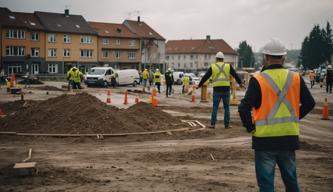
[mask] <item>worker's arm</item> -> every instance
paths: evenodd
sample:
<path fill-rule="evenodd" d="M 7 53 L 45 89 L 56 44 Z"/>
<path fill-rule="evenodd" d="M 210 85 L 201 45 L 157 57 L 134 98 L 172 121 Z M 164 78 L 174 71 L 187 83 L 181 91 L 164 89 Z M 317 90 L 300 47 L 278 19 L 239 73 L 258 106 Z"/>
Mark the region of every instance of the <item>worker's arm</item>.
<path fill-rule="evenodd" d="M 210 67 L 202 78 L 197 88 L 199 88 L 211 77 L 212 73 L 212 68 Z"/>
<path fill-rule="evenodd" d="M 300 82 L 300 104 L 301 102 L 300 111 L 300 119 L 302 119 L 304 117 L 314 108 L 315 104 L 314 98 L 312 96 L 304 81 L 302 77 L 300 77 L 301 81 Z"/>
<path fill-rule="evenodd" d="M 251 112 L 253 108 L 259 108 L 261 104 L 261 93 L 260 86 L 256 79 L 251 77 L 248 88 L 244 97 L 241 101 L 240 106 L 239 104 L 238 111 L 242 122 L 244 127 L 246 128 L 248 132 L 252 132 L 255 128 L 255 124 L 253 123 L 252 118 Z"/>
<path fill-rule="evenodd" d="M 232 66 L 230 64 L 230 73 L 235 79 L 239 85 L 242 85 L 242 82 L 240 78 Z"/>

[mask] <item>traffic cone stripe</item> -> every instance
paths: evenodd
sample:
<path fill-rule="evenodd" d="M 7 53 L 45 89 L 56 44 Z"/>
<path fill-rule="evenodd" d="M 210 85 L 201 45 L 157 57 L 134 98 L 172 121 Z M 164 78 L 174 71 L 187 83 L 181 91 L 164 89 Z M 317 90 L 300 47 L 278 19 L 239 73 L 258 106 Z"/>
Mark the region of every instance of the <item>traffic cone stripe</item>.
<path fill-rule="evenodd" d="M 329 108 L 327 99 L 326 97 L 324 103 L 323 107 L 322 116 L 322 120 L 329 120 Z"/>

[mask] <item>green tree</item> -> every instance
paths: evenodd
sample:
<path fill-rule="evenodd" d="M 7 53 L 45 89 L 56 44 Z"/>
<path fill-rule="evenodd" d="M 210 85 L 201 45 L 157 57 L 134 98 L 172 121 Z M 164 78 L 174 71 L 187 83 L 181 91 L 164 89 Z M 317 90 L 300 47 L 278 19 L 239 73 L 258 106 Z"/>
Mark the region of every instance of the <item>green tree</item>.
<path fill-rule="evenodd" d="M 243 67 L 254 67 L 255 60 L 254 55 L 252 49 L 253 48 L 249 45 L 248 45 L 246 41 L 241 41 L 237 50 L 239 58 L 238 61 L 238 67 L 242 68 Z"/>
<path fill-rule="evenodd" d="M 327 22 L 326 28 L 322 28 L 321 30 L 319 25 L 315 25 L 308 36 L 305 38 L 302 44 L 302 47 L 299 58 L 299 64 L 303 66 L 306 69 L 311 69 L 318 68 L 319 66 L 327 61 L 331 62 L 331 56 L 333 52 L 332 34 L 332 30 L 329 22 Z"/>

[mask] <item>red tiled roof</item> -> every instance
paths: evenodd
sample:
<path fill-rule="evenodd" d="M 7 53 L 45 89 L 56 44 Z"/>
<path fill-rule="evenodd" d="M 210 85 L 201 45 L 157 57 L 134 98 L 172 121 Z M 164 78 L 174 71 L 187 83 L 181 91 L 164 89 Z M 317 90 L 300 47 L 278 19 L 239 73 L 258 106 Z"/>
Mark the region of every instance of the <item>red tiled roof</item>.
<path fill-rule="evenodd" d="M 132 33 L 124 24 L 106 23 L 96 22 L 88 22 L 89 25 L 97 31 L 99 36 L 113 37 L 130 38 L 139 38 L 136 34 Z"/>
<path fill-rule="evenodd" d="M 233 50 L 231 46 L 226 43 L 223 39 L 214 39 L 210 40 L 204 39 L 199 39 L 197 40 L 169 40 L 166 44 L 166 54 L 187 54 L 194 53 L 211 54 L 215 54 L 219 51 L 221 51 L 225 54 L 231 54 L 236 55 L 237 53 Z"/>
<path fill-rule="evenodd" d="M 13 12 L 6 8 L 0 8 L 0 25 L 2 26 L 13 27 L 17 27 L 26 28 L 34 30 L 43 30 L 44 28 L 38 19 L 35 14 L 31 13 Z"/>
<path fill-rule="evenodd" d="M 139 37 L 152 39 L 165 40 L 165 38 L 163 37 L 148 25 L 145 22 L 141 21 L 140 22 L 131 20 L 125 20 L 123 24 L 127 26 L 129 29 L 130 30 L 139 36 Z"/>

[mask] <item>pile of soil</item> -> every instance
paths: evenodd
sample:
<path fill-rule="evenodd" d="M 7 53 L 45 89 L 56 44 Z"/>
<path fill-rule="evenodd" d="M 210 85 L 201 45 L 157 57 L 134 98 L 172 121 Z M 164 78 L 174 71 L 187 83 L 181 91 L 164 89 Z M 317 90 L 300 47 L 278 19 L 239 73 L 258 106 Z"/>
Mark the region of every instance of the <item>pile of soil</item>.
<path fill-rule="evenodd" d="M 127 109 L 119 109 L 115 107 L 106 105 L 95 97 L 85 93 L 73 95 L 63 95 L 43 101 L 33 103 L 30 107 L 22 108 L 14 113 L 8 115 L 4 118 L 0 119 L 0 131 L 6 131 L 30 133 L 68 133 L 75 134 L 98 133 L 122 133 L 167 130 L 170 129 L 183 128 L 185 125 L 181 123 L 179 119 L 157 109 L 148 104 L 142 102 Z"/>
<path fill-rule="evenodd" d="M 0 103 L 0 108 L 4 113 L 8 115 L 13 113 L 14 112 L 15 112 L 28 107 L 32 105 L 32 104 L 37 102 L 38 101 L 28 100 L 24 101 L 18 100 L 16 101 L 4 103 Z"/>
<path fill-rule="evenodd" d="M 25 84 L 27 80 L 29 81 L 29 84 L 40 85 L 41 84 L 45 84 L 43 82 L 36 78 L 31 79 L 24 79 L 18 82 L 21 84 Z"/>
<path fill-rule="evenodd" d="M 47 86 L 49 85 L 45 86 L 34 87 L 34 89 L 40 90 L 53 91 L 64 91 L 66 90 L 53 86 Z"/>

